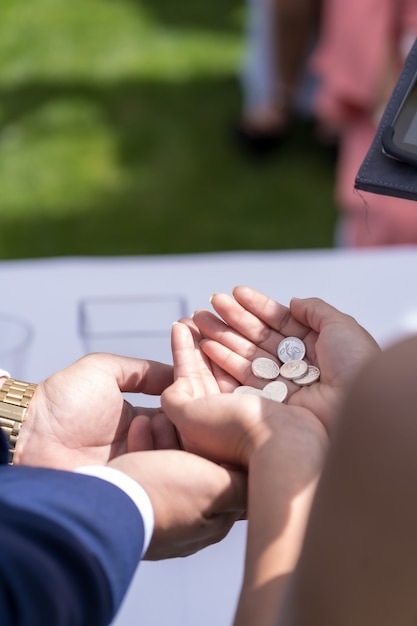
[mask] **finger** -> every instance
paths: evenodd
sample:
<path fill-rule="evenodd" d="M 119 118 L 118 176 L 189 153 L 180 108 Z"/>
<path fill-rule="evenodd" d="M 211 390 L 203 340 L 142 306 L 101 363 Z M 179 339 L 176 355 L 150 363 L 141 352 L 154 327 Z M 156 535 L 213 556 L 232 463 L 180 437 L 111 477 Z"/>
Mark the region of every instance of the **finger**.
<path fill-rule="evenodd" d="M 315 330 L 318 334 L 322 330 L 323 325 L 333 321 L 337 322 L 342 320 L 346 321 L 349 316 L 341 312 L 337 309 L 319 298 L 293 298 L 290 303 L 290 308 L 293 315 L 300 323 Z"/>
<path fill-rule="evenodd" d="M 128 452 L 150 450 L 158 449 L 162 448 L 175 449 L 179 448 L 175 427 L 162 412 L 160 408 L 153 408 L 131 407 L 131 410 L 135 412 L 134 416 L 131 419 L 127 436 L 127 446 Z"/>
<path fill-rule="evenodd" d="M 209 312 L 203 310 L 195 311 L 194 319 L 204 337 L 217 342 L 249 360 L 252 360 L 258 356 L 269 356 L 272 354 L 276 355 L 277 346 L 283 337 L 274 331 L 268 332 L 268 336 L 267 340 L 263 340 L 260 334 L 247 332 L 239 328 L 233 328 Z M 249 333 L 252 335 L 252 339 L 248 338 Z"/>
<path fill-rule="evenodd" d="M 150 450 L 154 450 L 154 445 L 150 419 L 144 415 L 138 415 L 131 422 L 127 436 L 127 451 L 132 452 Z"/>
<path fill-rule="evenodd" d="M 239 384 L 246 385 L 260 389 L 263 389 L 269 380 L 260 378 L 253 373 L 252 364 L 254 358 L 262 356 L 273 358 L 270 354 L 260 350 L 256 350 L 250 359 L 243 357 L 232 350 L 214 341 L 208 340 L 203 340 L 202 344 L 202 348 L 208 355 L 213 362 L 217 363 L 223 369 L 230 374 L 229 381 L 225 381 L 221 388 L 222 392 L 230 393 L 234 391 Z M 284 380 L 288 390 L 288 401 L 294 393 L 299 391 L 300 387 L 291 380 Z M 274 359 L 277 364 L 278 359 Z"/>
<path fill-rule="evenodd" d="M 312 328 L 311 335 L 306 339 L 307 350 L 309 350 L 309 342 L 315 343 L 316 339 L 320 336 L 320 345 L 323 352 L 323 338 L 326 337 L 327 343 L 327 352 L 331 354 L 331 347 L 337 337 L 340 354 L 356 352 L 356 360 L 372 354 L 380 349 L 374 338 L 351 315 L 343 313 L 319 298 L 313 298 L 299 299 L 293 298 L 290 304 L 293 315 Z M 319 349 L 319 340 L 316 347 Z"/>
<path fill-rule="evenodd" d="M 264 349 L 232 329 L 226 324 L 207 311 L 202 310 L 195 313 L 196 324 L 202 327 L 202 333 L 211 337 L 210 339 L 203 339 L 200 343 L 202 351 L 209 357 L 211 361 L 228 374 L 229 378 L 222 381 L 219 387 L 221 391 L 232 392 L 237 385 L 234 381 L 259 388 L 263 387 L 266 381 L 255 376 L 252 371 L 252 362 L 257 358 L 264 357 L 272 359 L 277 363 L 277 348 L 283 336 L 275 332 L 275 339 L 270 335 L 268 340 L 269 350 Z M 314 357 L 314 342 L 308 341 L 312 345 L 309 349 Z"/>
<path fill-rule="evenodd" d="M 271 357 L 270 353 L 260 350 L 253 344 L 245 340 L 230 341 L 229 345 L 227 346 L 212 340 L 206 339 L 201 342 L 201 348 L 216 365 L 230 375 L 229 385 L 225 385 L 226 389 L 233 391 L 237 384 L 232 387 L 234 380 L 242 384 L 261 388 L 265 385 L 265 381 L 255 376 L 252 371 L 252 361 L 258 356 L 264 356 Z"/>
<path fill-rule="evenodd" d="M 191 333 L 193 336 L 195 341 L 198 342 L 201 338 L 200 332 L 198 328 L 195 324 L 192 318 L 186 317 L 182 318 L 177 321 L 179 322 L 186 325 L 190 329 Z"/>
<path fill-rule="evenodd" d="M 176 381 L 180 378 L 187 379 L 193 390 L 194 397 L 198 397 L 210 393 L 219 393 L 219 388 L 215 379 L 208 359 L 201 351 L 198 342 L 200 335 L 197 329 L 183 323 L 177 322 L 173 324 L 171 341 L 175 376 Z"/>
<path fill-rule="evenodd" d="M 171 345 L 174 367 L 174 380 L 181 378 L 198 378 L 198 367 L 196 363 L 195 346 L 191 328 L 183 322 L 173 322 L 171 333 Z"/>
<path fill-rule="evenodd" d="M 311 363 L 315 363 L 316 359 L 315 346 L 317 339 L 316 327 L 310 325 L 311 319 L 306 315 L 295 315 L 292 307 L 289 308 L 284 306 L 258 291 L 252 288 L 244 286 L 237 286 L 233 291 L 233 295 L 242 305 L 261 318 L 265 323 L 270 325 L 281 333 L 282 337 L 295 336 L 303 340 L 306 346 L 307 357 Z M 313 306 L 310 306 L 310 313 L 313 313 Z M 324 315 L 326 311 L 319 311 Z M 337 313 L 336 309 L 330 308 Z M 324 301 L 319 301 L 324 305 Z M 313 301 L 318 299 L 310 299 Z"/>
<path fill-rule="evenodd" d="M 198 327 L 192 318 L 182 318 L 180 321 L 188 326 L 193 336 L 196 347 L 200 354 L 203 363 L 213 375 L 217 385 L 211 385 L 207 392 L 216 392 L 220 389 L 221 392 L 230 392 L 234 390 L 239 383 L 234 377 L 230 375 L 213 361 L 201 350 L 201 342 L 202 338 L 201 333 Z"/>
<path fill-rule="evenodd" d="M 110 376 L 116 380 L 120 390 L 124 392 L 138 393 L 140 392 L 151 395 L 160 395 L 165 388 L 173 382 L 173 369 L 171 365 L 157 362 L 157 361 L 120 356 L 106 353 L 95 353 L 84 358 L 95 358 L 99 369 L 104 369 Z"/>
<path fill-rule="evenodd" d="M 153 418 L 150 423 L 155 449 L 182 449 L 178 435 L 175 427 L 165 414 L 159 411 Z"/>
<path fill-rule="evenodd" d="M 282 335 L 244 308 L 235 300 L 226 294 L 214 294 L 211 299 L 212 306 L 220 316 L 222 320 L 208 311 L 204 310 L 199 310 L 195 312 L 193 318 L 204 337 L 215 339 L 220 342 L 228 345 L 234 336 L 241 336 L 271 353 L 275 350 L 282 338 Z"/>
<path fill-rule="evenodd" d="M 219 389 L 222 393 L 229 393 L 233 392 L 236 387 L 240 384 L 240 381 L 220 367 L 215 362 L 211 360 L 211 367 L 214 376 L 217 382 Z"/>
<path fill-rule="evenodd" d="M 301 321 L 293 317 L 289 308 L 279 303 L 262 293 L 250 287 L 244 286 L 238 286 L 233 289 L 233 296 L 240 305 L 255 316 L 284 336 L 296 336 L 302 339 L 309 330 L 308 325 L 304 325 Z"/>

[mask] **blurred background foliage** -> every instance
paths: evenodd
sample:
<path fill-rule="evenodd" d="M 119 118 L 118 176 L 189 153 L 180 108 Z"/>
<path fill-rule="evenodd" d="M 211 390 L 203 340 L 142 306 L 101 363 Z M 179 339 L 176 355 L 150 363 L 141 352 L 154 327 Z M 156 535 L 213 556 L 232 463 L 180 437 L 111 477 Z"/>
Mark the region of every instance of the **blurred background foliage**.
<path fill-rule="evenodd" d="M 245 4 L 236 0 L 219 2 L 184 0 L 39 0 L 2 0 L 0 7 L 0 258 L 28 258 L 70 255 L 112 255 L 182 253 L 227 250 L 257 250 L 331 247 L 335 217 L 333 198 L 334 164 L 328 155 L 317 150 L 309 121 L 299 124 L 287 144 L 272 158 L 260 163 L 241 153 L 233 141 L 232 126 L 240 113 L 241 101 L 238 72 L 244 48 Z"/>

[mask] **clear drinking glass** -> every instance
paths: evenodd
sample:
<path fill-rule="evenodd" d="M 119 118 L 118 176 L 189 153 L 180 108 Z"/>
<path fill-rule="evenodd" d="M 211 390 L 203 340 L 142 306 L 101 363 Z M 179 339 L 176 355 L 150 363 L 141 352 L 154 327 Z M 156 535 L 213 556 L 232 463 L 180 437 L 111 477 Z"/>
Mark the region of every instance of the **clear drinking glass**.
<path fill-rule="evenodd" d="M 172 362 L 170 345 L 170 336 L 172 323 L 187 314 L 185 297 L 177 295 L 159 295 L 161 296 L 113 297 L 106 297 L 86 298 L 80 302 L 79 311 L 79 328 L 84 347 L 86 353 L 99 351 L 110 352 L 126 356 L 151 359 L 167 362 Z"/>
<path fill-rule="evenodd" d="M 25 370 L 29 347 L 31 343 L 34 333 L 33 328 L 26 320 L 4 313 L 0 313 L 0 368 L 8 371 L 13 378 L 24 379 L 25 375 Z"/>
<path fill-rule="evenodd" d="M 167 363 L 172 363 L 170 336 L 173 322 L 187 315 L 187 305 L 186 300 L 183 296 L 175 294 L 161 294 L 161 295 L 90 297 L 84 299 L 79 302 L 79 331 L 85 353 L 98 352 L 108 352 L 125 356 L 155 360 Z"/>

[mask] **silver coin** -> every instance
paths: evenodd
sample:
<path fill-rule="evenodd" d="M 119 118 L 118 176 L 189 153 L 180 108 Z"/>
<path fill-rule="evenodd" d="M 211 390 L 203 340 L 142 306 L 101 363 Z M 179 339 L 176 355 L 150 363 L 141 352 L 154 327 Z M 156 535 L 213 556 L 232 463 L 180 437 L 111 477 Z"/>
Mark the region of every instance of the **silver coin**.
<path fill-rule="evenodd" d="M 294 380 L 303 377 L 307 373 L 308 369 L 308 364 L 303 360 L 290 360 L 283 364 L 280 369 L 280 373 L 282 377 L 290 380 Z"/>
<path fill-rule="evenodd" d="M 265 385 L 262 391 L 265 396 L 269 398 L 279 402 L 283 402 L 286 398 L 288 394 L 288 388 L 285 382 L 275 380 Z"/>
<path fill-rule="evenodd" d="M 277 353 L 278 357 L 283 363 L 287 362 L 291 360 L 301 360 L 304 358 L 306 351 L 304 342 L 300 339 L 296 337 L 287 337 L 280 342 L 277 349 Z"/>
<path fill-rule="evenodd" d="M 320 378 L 320 371 L 318 367 L 309 364 L 306 374 L 304 376 L 293 381 L 295 383 L 298 385 L 303 386 L 309 385 L 316 381 Z"/>
<path fill-rule="evenodd" d="M 264 395 L 262 390 L 248 385 L 240 385 L 234 389 L 233 393 L 238 394 L 250 394 L 254 395 L 263 396 Z"/>
<path fill-rule="evenodd" d="M 263 379 L 273 380 L 277 378 L 279 374 L 280 370 L 278 363 L 271 359 L 264 357 L 259 357 L 253 360 L 251 367 L 253 374 L 257 377 Z"/>

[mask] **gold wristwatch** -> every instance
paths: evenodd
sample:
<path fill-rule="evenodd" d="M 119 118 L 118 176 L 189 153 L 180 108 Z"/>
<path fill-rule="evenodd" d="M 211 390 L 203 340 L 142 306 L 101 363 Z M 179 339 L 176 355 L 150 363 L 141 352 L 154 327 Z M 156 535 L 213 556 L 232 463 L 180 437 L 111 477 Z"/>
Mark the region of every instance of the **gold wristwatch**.
<path fill-rule="evenodd" d="M 22 426 L 26 418 L 29 403 L 38 385 L 9 378 L 4 383 L 0 391 L 0 426 L 4 432 L 7 438 L 9 446 L 9 464 L 13 464 L 13 457 L 17 440 Z"/>

